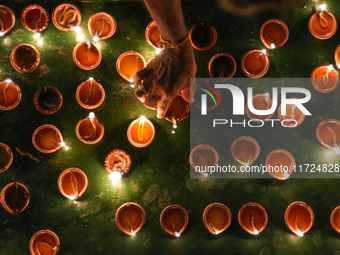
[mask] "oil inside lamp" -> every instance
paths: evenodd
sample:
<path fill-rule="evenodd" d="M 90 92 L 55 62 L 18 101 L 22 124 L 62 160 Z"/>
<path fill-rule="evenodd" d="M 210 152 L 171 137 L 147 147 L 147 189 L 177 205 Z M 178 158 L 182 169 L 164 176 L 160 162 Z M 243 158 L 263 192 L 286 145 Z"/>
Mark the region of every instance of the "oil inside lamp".
<path fill-rule="evenodd" d="M 125 151 L 118 149 L 114 149 L 116 150 L 113 150 L 106 156 L 105 161 L 105 168 L 109 174 L 109 177 L 114 185 L 117 185 L 124 174 L 126 174 L 130 169 L 131 162 L 131 158 Z"/>
<path fill-rule="evenodd" d="M 193 47 L 198 50 L 204 51 L 209 49 L 213 47 L 215 44 L 217 40 L 217 34 L 216 29 L 212 26 L 204 22 L 200 22 L 192 27 L 190 30 L 189 34 L 189 38 Z"/>
<path fill-rule="evenodd" d="M 15 16 L 13 12 L 9 7 L 4 5 L 0 5 L 0 36 L 4 36 L 7 32 L 11 30 L 11 29 L 14 25 L 15 21 Z"/>
<path fill-rule="evenodd" d="M 246 112 L 247 116 L 251 119 L 263 120 L 264 121 L 273 117 L 274 111 L 272 114 L 266 115 L 257 115 L 252 113 L 249 109 L 249 104 L 252 103 L 253 107 L 257 110 L 268 110 L 274 107 L 271 99 L 269 93 L 265 93 L 261 94 L 257 94 L 252 97 L 252 102 L 247 102 L 246 108 Z"/>
<path fill-rule="evenodd" d="M 99 48 L 91 42 L 88 40 L 84 41 L 86 42 L 81 42 L 76 45 L 73 51 L 73 59 L 76 65 L 85 70 L 91 70 L 97 67 L 100 63 L 102 58 L 102 54 Z"/>
<path fill-rule="evenodd" d="M 247 166 L 251 165 L 256 160 L 259 155 L 260 151 L 260 147 L 258 143 L 254 138 L 247 136 L 244 136 L 237 138 L 233 143 L 231 147 L 231 152 L 234 159 L 241 164 Z"/>
<path fill-rule="evenodd" d="M 252 78 L 257 78 L 261 77 L 268 71 L 269 67 L 269 59 L 266 54 L 266 50 L 264 49 L 262 50 L 253 50 L 246 53 L 244 55 L 241 60 L 241 68 L 244 74 L 249 77 Z"/>
<path fill-rule="evenodd" d="M 68 148 L 63 141 L 63 139 L 61 133 L 58 128 L 52 125 L 46 124 L 48 125 L 43 125 L 37 128 L 34 132 L 32 136 L 32 142 L 35 148 L 41 152 L 46 153 L 51 153 L 56 151 L 62 147 L 65 147 L 65 149 L 69 149 Z"/>
<path fill-rule="evenodd" d="M 40 55 L 38 51 L 34 46 L 27 44 L 20 44 L 13 49 L 10 56 L 10 60 L 12 65 L 18 72 L 23 73 L 29 73 L 36 69 L 39 64 L 40 60 Z"/>
<path fill-rule="evenodd" d="M 88 180 L 86 175 L 84 172 L 77 168 L 68 168 L 61 173 L 58 179 L 58 188 L 62 195 L 71 200 L 73 200 L 77 199 L 82 196 L 86 189 L 88 184 Z"/>
<path fill-rule="evenodd" d="M 120 55 L 117 60 L 116 65 L 117 70 L 120 75 L 126 80 L 130 82 L 133 82 L 133 77 L 137 71 L 138 71 L 142 69 L 146 66 L 146 63 L 143 56 L 138 53 L 131 50 Z"/>
<path fill-rule="evenodd" d="M 339 77 L 337 72 L 334 68 L 332 64 L 328 66 L 321 66 L 314 69 L 311 75 L 311 81 L 313 85 L 316 90 L 322 93 L 329 93 L 335 90 L 337 86 L 339 81 Z"/>
<path fill-rule="evenodd" d="M 229 78 L 233 77 L 235 73 L 237 68 L 235 59 L 230 55 L 226 53 L 220 53 L 215 55 L 210 59 L 208 67 L 209 73 L 211 77 L 220 78 Z"/>
<path fill-rule="evenodd" d="M 163 229 L 168 233 L 174 236 L 179 237 L 180 237 L 181 234 L 185 229 L 188 223 L 189 218 L 186 210 L 182 207 L 178 205 L 170 205 L 163 210 L 160 216 L 160 223 Z"/>
<path fill-rule="evenodd" d="M 268 222 L 268 217 L 265 209 L 260 205 L 256 203 L 248 203 L 244 205 L 243 205 L 239 211 L 238 216 L 238 220 L 240 225 L 244 230 L 253 235 L 257 235 L 262 232 L 265 228 Z"/>
<path fill-rule="evenodd" d="M 61 108 L 63 100 L 61 94 L 56 88 L 48 86 L 44 86 L 35 93 L 34 98 L 34 104 L 38 111 L 39 111 L 45 114 L 52 114 L 56 112 Z"/>
<path fill-rule="evenodd" d="M 21 99 L 21 91 L 20 87 L 9 79 L 5 79 L 7 80 L 0 82 L 0 109 L 3 110 L 10 110 L 14 108 L 20 103 Z"/>
<path fill-rule="evenodd" d="M 227 229 L 230 225 L 231 221 L 231 213 L 228 207 L 227 208 L 224 204 L 218 203 L 212 203 L 206 207 L 203 213 L 203 221 L 205 226 L 209 232 L 215 235 L 217 235 L 221 233 Z"/>
<path fill-rule="evenodd" d="M 297 235 L 302 237 L 305 233 L 309 231 L 312 226 L 314 222 L 314 214 L 312 210 L 306 203 L 298 201 L 291 203 L 287 208 L 284 215 L 285 219 L 285 222 L 287 226 L 291 231 Z"/>
<path fill-rule="evenodd" d="M 91 77 L 89 79 L 81 83 L 78 87 L 76 93 L 76 99 L 77 101 L 83 108 L 88 109 L 93 109 L 99 107 L 103 102 L 105 98 L 105 91 L 101 84 L 96 81 Z"/>
<path fill-rule="evenodd" d="M 218 164 L 219 160 L 219 156 L 217 151 L 216 150 L 216 149 L 209 145 L 205 144 L 202 144 L 195 146 L 192 150 L 189 156 L 189 161 L 195 172 L 198 172 L 204 175 L 204 177 L 207 177 L 207 168 L 210 166 L 214 166 L 214 167 Z"/>
<path fill-rule="evenodd" d="M 270 49 L 278 48 L 284 45 L 288 39 L 289 36 L 289 32 L 288 28 L 285 23 L 281 20 L 277 19 L 270 19 L 263 23 L 260 30 L 260 34 L 261 40 L 266 47 Z"/>
<path fill-rule="evenodd" d="M 79 121 L 78 122 L 76 126 L 76 133 L 78 138 L 83 142 L 87 144 L 93 144 L 97 143 L 101 140 L 104 135 L 104 127 L 102 123 L 100 123 L 93 112 L 90 112 L 87 118 Z"/>
<path fill-rule="evenodd" d="M 78 29 L 80 29 L 79 25 L 81 21 L 81 15 L 79 9 L 75 5 L 68 3 L 58 5 L 53 11 L 52 16 L 52 21 L 55 26 L 59 29 L 63 31 L 69 31 L 73 30 L 77 32 Z"/>
<path fill-rule="evenodd" d="M 304 121 L 305 117 L 304 113 L 294 104 L 286 104 L 286 115 L 282 115 L 281 112 L 282 105 L 280 105 L 277 111 L 278 117 L 281 123 L 282 122 L 284 121 L 285 127 L 293 128 L 298 126 Z"/>
<path fill-rule="evenodd" d="M 46 29 L 49 21 L 49 16 L 47 11 L 42 7 L 39 5 L 33 4 L 23 9 L 22 13 L 21 18 L 22 23 L 26 29 L 35 33 L 41 32 Z"/>
<path fill-rule="evenodd" d="M 279 180 L 284 180 L 288 178 L 292 174 L 295 169 L 295 160 L 293 156 L 288 151 L 281 149 L 276 149 L 271 152 L 267 157 L 265 162 L 268 170 L 268 173 L 273 177 Z"/>
<path fill-rule="evenodd" d="M 327 39 L 333 36 L 335 33 L 337 29 L 337 23 L 336 19 L 332 13 L 326 10 L 326 6 L 327 5 L 323 4 L 318 7 L 318 11 L 311 16 L 308 23 L 309 29 L 311 33 L 315 38 L 322 39 L 322 40 Z"/>
<path fill-rule="evenodd" d="M 116 31 L 117 23 L 114 17 L 109 14 L 105 12 L 99 12 L 94 14 L 89 18 L 88 23 L 88 28 L 90 33 L 93 37 L 94 41 L 96 41 L 110 38 L 115 32 Z"/>
<path fill-rule="evenodd" d="M 11 149 L 6 144 L 2 143 L 0 143 L 0 173 L 1 173 L 7 170 L 11 165 L 13 161 L 13 154 Z"/>
<path fill-rule="evenodd" d="M 319 124 L 316 130 L 316 135 L 319 142 L 326 147 L 332 149 L 336 154 L 340 154 L 340 121 L 333 119 L 326 119 Z"/>
<path fill-rule="evenodd" d="M 43 230 L 41 230 L 35 233 L 32 237 L 30 241 L 29 248 L 32 255 L 54 255 L 58 253 L 60 246 L 60 242 L 58 236 L 53 232 L 47 229 Z"/>

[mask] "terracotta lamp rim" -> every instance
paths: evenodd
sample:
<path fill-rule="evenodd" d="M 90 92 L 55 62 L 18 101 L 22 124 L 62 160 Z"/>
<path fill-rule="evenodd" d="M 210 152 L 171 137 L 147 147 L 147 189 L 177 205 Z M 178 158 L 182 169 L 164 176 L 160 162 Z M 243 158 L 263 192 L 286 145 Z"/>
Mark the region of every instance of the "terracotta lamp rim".
<path fill-rule="evenodd" d="M 8 153 L 9 155 L 8 163 L 1 169 L 0 168 L 0 173 L 1 173 L 9 169 L 10 165 L 11 166 L 13 162 L 13 153 L 9 146 L 3 143 L 0 143 L 0 147 L 4 148 Z"/>

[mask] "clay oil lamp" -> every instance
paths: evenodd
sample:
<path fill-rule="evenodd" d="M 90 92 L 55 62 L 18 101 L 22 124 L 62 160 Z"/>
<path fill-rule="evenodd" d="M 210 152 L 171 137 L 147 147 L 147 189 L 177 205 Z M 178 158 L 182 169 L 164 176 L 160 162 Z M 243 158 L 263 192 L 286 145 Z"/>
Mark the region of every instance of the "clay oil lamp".
<path fill-rule="evenodd" d="M 28 204 L 30 199 L 30 195 L 28 189 L 22 184 L 17 182 L 13 182 L 6 185 L 2 190 L 0 196 L 0 201 L 3 206 L 6 210 L 12 214 L 18 214 L 22 212 L 26 208 Z"/>
<path fill-rule="evenodd" d="M 337 67 L 340 68 L 340 45 L 336 48 L 334 58 L 335 56 L 335 62 Z"/>
<path fill-rule="evenodd" d="M 259 204 L 250 202 L 242 206 L 238 214 L 238 221 L 243 230 L 253 235 L 257 235 L 263 231 L 267 225 L 268 221 L 268 218 L 266 210 L 260 205 Z"/>
<path fill-rule="evenodd" d="M 96 47 L 93 43 L 88 40 L 86 40 L 86 41 L 78 43 L 75 47 L 73 51 L 73 59 L 76 65 L 81 68 L 85 70 L 91 70 L 97 67 L 100 63 L 102 58 L 102 54 L 99 48 Z"/>
<path fill-rule="evenodd" d="M 160 222 L 161 226 L 165 231 L 171 235 L 178 237 L 180 237 L 181 234 L 185 229 L 188 223 L 189 217 L 187 212 L 182 206 L 176 205 L 170 205 L 163 210 L 160 216 Z"/>
<path fill-rule="evenodd" d="M 311 81 L 313 85 L 316 90 L 322 93 L 329 93 L 335 90 L 337 87 L 339 81 L 339 77 L 337 72 L 333 67 L 333 65 L 323 65 L 325 66 L 316 67 L 318 68 L 314 69 L 311 75 Z"/>
<path fill-rule="evenodd" d="M 89 144 L 95 144 L 99 142 L 102 139 L 104 135 L 104 127 L 102 123 L 98 120 L 93 112 L 91 112 L 87 118 L 79 120 L 75 128 L 77 137 L 84 143 Z"/>
<path fill-rule="evenodd" d="M 36 4 L 33 4 L 23 9 L 21 16 L 21 21 L 24 27 L 28 30 L 35 33 L 34 38 L 37 38 L 36 39 L 40 37 L 40 33 L 47 28 L 49 20 L 49 15 L 47 11 L 41 6 Z"/>
<path fill-rule="evenodd" d="M 114 17 L 109 14 L 105 12 L 99 12 L 94 14 L 89 18 L 88 23 L 88 28 L 90 33 L 93 38 L 94 41 L 98 41 L 100 39 L 102 40 L 110 38 L 115 32 L 117 27 L 117 23 Z"/>
<path fill-rule="evenodd" d="M 215 28 L 207 23 L 202 22 L 195 25 L 190 29 L 189 34 L 189 39 L 193 47 L 198 50 L 203 51 L 208 50 L 214 46 L 217 40 L 217 33 Z"/>
<path fill-rule="evenodd" d="M 266 74 L 269 68 L 269 59 L 266 54 L 266 50 L 252 50 L 244 54 L 241 60 L 241 69 L 244 74 L 248 77 L 253 78 L 259 78 Z"/>
<path fill-rule="evenodd" d="M 312 226 L 314 222 L 314 214 L 312 210 L 306 203 L 298 201 L 291 203 L 287 208 L 284 216 L 285 222 L 288 228 L 295 234 L 302 237 L 305 233 L 309 231 Z"/>
<path fill-rule="evenodd" d="M 127 173 L 130 169 L 131 163 L 131 157 L 123 150 L 119 149 L 115 149 L 110 152 L 109 153 L 106 157 L 104 163 L 105 168 L 109 174 L 109 177 L 114 185 L 118 184 L 123 175 Z"/>
<path fill-rule="evenodd" d="M 0 143 L 0 173 L 4 172 L 5 171 L 10 167 L 13 161 L 13 155 L 12 151 L 6 144 L 2 143 Z"/>
<path fill-rule="evenodd" d="M 172 123 L 174 128 L 177 128 L 177 123 L 178 123 L 189 116 L 190 106 L 190 104 L 184 100 L 182 96 L 178 95 L 173 99 L 165 115 L 165 119 L 166 119 Z"/>
<path fill-rule="evenodd" d="M 323 121 L 317 126 L 316 132 L 316 136 L 319 142 L 324 146 L 333 150 L 336 154 L 340 154 L 340 121 L 335 119 L 327 119 Z"/>
<path fill-rule="evenodd" d="M 326 4 L 325 6 L 324 4 L 319 6 L 318 11 L 311 16 L 309 20 L 308 26 L 311 33 L 315 38 L 325 40 L 323 39 L 328 39 L 332 37 L 335 33 L 337 29 L 337 23 L 336 19 L 332 13 L 326 10 Z"/>
<path fill-rule="evenodd" d="M 295 160 L 293 156 L 287 151 L 282 149 L 276 149 L 269 153 L 266 159 L 265 163 L 269 174 L 276 179 L 280 180 L 284 180 L 290 177 L 290 176 L 293 172 L 295 169 Z"/>
<path fill-rule="evenodd" d="M 271 109 L 272 105 L 272 101 L 269 94 L 268 93 L 265 93 L 261 94 L 257 94 L 252 97 L 252 103 L 253 107 L 257 110 L 267 110 Z M 274 112 L 268 115 L 258 115 L 251 113 L 248 106 L 249 102 L 248 102 L 246 106 L 246 113 L 247 115 L 250 119 L 266 121 L 266 120 L 271 119 L 274 114 Z"/>
<path fill-rule="evenodd" d="M 74 168 L 69 168 L 65 170 L 60 174 L 57 182 L 58 184 L 58 188 L 61 194 L 67 198 L 71 200 L 73 200 L 77 199 L 82 196 L 86 189 L 88 184 L 88 180 L 86 175 L 82 170 L 72 167 Z"/>
<path fill-rule="evenodd" d="M 189 156 L 189 160 L 191 165 L 194 169 L 195 172 L 198 172 L 204 175 L 204 177 L 207 177 L 209 170 L 208 172 L 208 167 L 210 166 L 214 166 L 214 167 L 218 164 L 219 160 L 219 156 L 217 151 L 216 150 L 216 149 L 209 145 L 205 144 L 200 144 L 193 148 Z"/>
<path fill-rule="evenodd" d="M 297 108 L 295 104 L 286 104 L 286 114 L 284 115 L 281 114 L 281 109 L 282 105 L 280 105 L 277 111 L 278 117 L 281 123 L 284 123 L 285 127 L 292 128 L 294 128 L 298 126 L 304 121 L 305 117 L 304 113 L 298 108 Z"/>
<path fill-rule="evenodd" d="M 13 49 L 11 53 L 10 58 L 11 63 L 15 70 L 16 70 L 21 73 L 29 73 L 36 69 L 38 67 L 40 60 L 40 55 L 37 49 L 33 46 L 29 44 L 20 44 Z"/>
<path fill-rule="evenodd" d="M 117 60 L 116 63 L 116 67 L 119 74 L 126 80 L 130 82 L 133 82 L 133 77 L 135 73 L 142 69 L 146 66 L 146 63 L 143 57 L 143 56 L 138 53 L 131 50 L 120 55 Z"/>
<path fill-rule="evenodd" d="M 336 232 L 340 233 L 340 206 L 337 206 L 332 212 L 330 218 L 330 222 L 335 231 L 338 231 Z"/>
<path fill-rule="evenodd" d="M 214 78 L 229 78 L 233 77 L 236 71 L 237 67 L 235 59 L 230 55 L 226 53 L 218 53 L 211 58 L 209 62 L 208 68 L 210 76 Z"/>
<path fill-rule="evenodd" d="M 234 159 L 239 163 L 245 166 L 248 166 L 254 163 L 254 161 L 258 158 L 260 151 L 260 147 L 258 143 L 254 138 L 247 136 L 241 136 L 234 141 L 231 147 L 231 152 Z"/>
<path fill-rule="evenodd" d="M 279 48 L 280 47 L 284 45 L 288 39 L 289 35 L 289 31 L 287 26 L 282 20 L 276 19 L 270 19 L 263 23 L 260 30 L 260 34 L 261 40 L 265 46 L 269 49 Z"/>
<path fill-rule="evenodd" d="M 0 36 L 3 36 L 11 30 L 15 23 L 15 16 L 13 12 L 8 6 L 4 5 L 0 5 Z"/>
<path fill-rule="evenodd" d="M 0 82 L 0 110 L 10 110 L 14 108 L 20 103 L 21 99 L 22 96 L 20 87 L 15 83 L 9 79 Z"/>
<path fill-rule="evenodd" d="M 146 218 L 144 210 L 141 206 L 136 203 L 129 202 L 124 204 L 119 207 L 116 213 L 115 218 L 116 223 L 119 229 L 124 233 L 128 235 L 135 236 L 138 231 L 143 227 Z"/>
<path fill-rule="evenodd" d="M 214 235 L 217 235 L 221 233 L 227 229 L 230 225 L 232 216 L 230 211 L 228 207 L 223 204 L 219 203 L 212 203 L 206 207 L 203 213 L 203 221 L 205 226 L 210 233 Z"/>
<path fill-rule="evenodd" d="M 35 93 L 34 98 L 34 104 L 37 110 L 45 114 L 52 114 L 56 112 L 61 108 L 63 100 L 61 93 L 54 87 L 48 86 L 44 86 Z"/>
<path fill-rule="evenodd" d="M 105 91 L 101 84 L 96 81 L 91 77 L 89 79 L 81 83 L 78 87 L 76 91 L 76 99 L 80 106 L 81 106 L 86 109 L 94 109 L 100 106 L 103 102 L 105 98 Z"/>
<path fill-rule="evenodd" d="M 151 21 L 147 26 L 145 30 L 145 37 L 148 44 L 157 50 L 160 49 L 162 49 L 163 45 L 162 44 L 161 34 L 158 26 L 156 22 L 155 21 Z"/>
<path fill-rule="evenodd" d="M 32 136 L 32 142 L 35 148 L 39 151 L 43 153 L 52 153 L 60 149 L 60 148 L 65 146 L 66 150 L 67 148 L 63 140 L 61 133 L 58 128 L 52 125 L 48 124 L 39 127 L 35 130 Z"/>
<path fill-rule="evenodd" d="M 145 147 L 151 144 L 154 139 L 155 135 L 155 128 L 151 121 L 146 118 L 146 117 L 142 116 L 132 121 L 127 130 L 127 137 L 129 141 L 133 146 L 141 148 Z"/>
<path fill-rule="evenodd" d="M 64 3 L 59 5 L 53 10 L 52 15 L 52 21 L 55 26 L 60 30 L 64 31 L 68 31 L 77 30 L 79 27 L 81 20 L 81 14 L 79 9 L 74 4 L 68 3 Z"/>
<path fill-rule="evenodd" d="M 41 255 L 43 254 L 54 255 L 58 253 L 60 246 L 60 242 L 58 236 L 53 232 L 51 230 L 45 229 L 46 230 L 41 230 L 35 233 L 32 237 L 29 244 L 29 248 L 32 255 Z"/>

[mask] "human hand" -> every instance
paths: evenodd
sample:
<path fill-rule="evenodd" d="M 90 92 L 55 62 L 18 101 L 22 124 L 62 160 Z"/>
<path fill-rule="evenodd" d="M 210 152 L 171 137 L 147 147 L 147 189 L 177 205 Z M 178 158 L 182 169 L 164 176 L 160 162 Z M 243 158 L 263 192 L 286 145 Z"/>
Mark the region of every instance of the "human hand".
<path fill-rule="evenodd" d="M 196 73 L 196 66 L 193 49 L 190 43 L 188 42 L 180 48 L 164 48 L 161 53 L 149 62 L 147 66 L 136 73 L 133 78 L 136 85 L 141 85 L 141 87 L 135 90 L 135 96 L 147 107 L 151 109 L 157 110 L 157 117 L 163 119 L 173 99 L 180 93 L 183 98 L 188 102 L 190 102 L 190 78 L 194 78 Z"/>

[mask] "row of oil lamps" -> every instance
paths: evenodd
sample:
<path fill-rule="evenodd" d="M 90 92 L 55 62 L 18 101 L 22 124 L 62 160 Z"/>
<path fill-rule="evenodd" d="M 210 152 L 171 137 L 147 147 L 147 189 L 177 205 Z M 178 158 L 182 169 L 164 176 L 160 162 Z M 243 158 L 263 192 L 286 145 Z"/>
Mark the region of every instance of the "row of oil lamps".
<path fill-rule="evenodd" d="M 295 201 L 288 206 L 284 215 L 284 219 L 287 226 L 293 233 L 301 237 L 310 230 L 314 222 L 314 215 L 313 211 L 306 203 L 299 201 Z M 129 202 L 122 205 L 116 210 L 115 220 L 117 227 L 123 232 L 128 235 L 135 236 L 138 231 L 143 227 L 146 218 L 144 209 L 136 203 Z M 266 228 L 268 221 L 268 216 L 266 210 L 259 204 L 251 202 L 242 206 L 238 213 L 238 221 L 242 229 L 252 235 L 258 235 Z M 223 232 L 230 226 L 232 218 L 231 212 L 227 206 L 221 203 L 212 203 L 206 207 L 203 213 L 203 222 L 208 231 L 213 235 L 217 235 Z M 170 205 L 161 212 L 160 219 L 161 227 L 168 233 L 176 237 L 180 237 L 181 233 L 185 230 L 189 220 L 188 212 L 181 205 Z M 32 236 L 29 245 L 30 250 L 32 254 L 55 254 L 59 251 L 60 243 L 58 236 L 50 230 L 47 229 L 39 231 Z M 7 193 L 14 192 L 19 195 L 16 204 L 16 209 L 24 210 L 28 203 L 29 197 L 26 187 L 19 183 L 10 183 L 1 193 L 1 202 L 7 210 L 11 210 L 5 201 Z M 330 218 L 331 224 L 335 231 L 340 232 L 340 205 L 332 211 Z M 59 179 L 69 179 L 66 183 L 74 183 L 79 173 L 79 177 L 82 172 L 78 169 L 68 170 L 69 175 L 62 173 Z M 81 188 L 80 193 L 86 188 L 87 182 L 77 183 L 77 187 L 73 186 L 68 188 L 74 190 Z M 22 208 L 18 208 L 17 205 L 22 205 Z"/>

